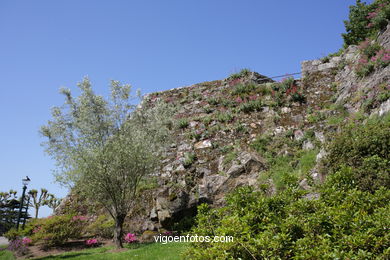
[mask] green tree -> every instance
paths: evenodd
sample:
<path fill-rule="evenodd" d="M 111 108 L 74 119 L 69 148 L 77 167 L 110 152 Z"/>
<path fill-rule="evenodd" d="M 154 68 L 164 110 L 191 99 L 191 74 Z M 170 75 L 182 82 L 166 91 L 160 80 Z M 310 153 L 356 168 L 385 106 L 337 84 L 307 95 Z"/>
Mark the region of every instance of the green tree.
<path fill-rule="evenodd" d="M 45 205 L 47 199 L 49 195 L 47 189 L 41 188 L 39 196 L 38 195 L 39 192 L 37 190 L 33 189 L 28 192 L 28 193 L 32 199 L 32 201 L 30 201 L 30 205 L 35 208 L 35 218 L 38 218 L 39 208 L 44 205 Z"/>
<path fill-rule="evenodd" d="M 60 205 L 61 201 L 61 199 L 57 198 L 56 198 L 54 194 L 48 194 L 48 196 L 44 203 L 44 205 L 46 205 L 54 211 L 52 212 L 54 212 L 56 208 Z"/>
<path fill-rule="evenodd" d="M 75 188 L 82 192 L 89 198 L 106 209 L 115 221 L 114 238 L 117 247 L 122 247 L 123 225 L 126 216 L 134 205 L 138 194 L 137 189 L 140 181 L 154 172 L 159 161 L 159 153 L 167 141 L 168 133 L 168 128 L 171 124 L 170 119 L 171 107 L 164 103 L 150 104 L 146 102 L 142 102 L 142 109 L 137 109 L 136 105 L 131 104 L 132 99 L 140 96 L 130 96 L 131 85 L 122 85 L 117 81 L 111 81 L 111 97 L 107 100 L 94 93 L 89 80 L 86 78 L 78 85 L 82 93 L 77 99 L 73 98 L 69 89 L 62 89 L 61 93 L 65 95 L 65 104 L 61 107 L 55 107 L 52 111 L 52 118 L 47 125 L 41 127 L 41 134 L 48 139 L 44 144 L 47 153 L 55 159 L 59 170 L 55 174 L 57 181 Z"/>

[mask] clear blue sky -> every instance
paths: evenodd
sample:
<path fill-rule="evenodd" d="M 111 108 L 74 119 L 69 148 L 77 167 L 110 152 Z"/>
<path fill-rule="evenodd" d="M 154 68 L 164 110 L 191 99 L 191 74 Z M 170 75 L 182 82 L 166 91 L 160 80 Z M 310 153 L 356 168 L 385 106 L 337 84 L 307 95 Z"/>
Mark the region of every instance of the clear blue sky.
<path fill-rule="evenodd" d="M 64 101 L 57 91 L 62 85 L 76 90 L 76 84 L 84 76 L 89 76 L 97 93 L 107 96 L 109 80 L 113 79 L 131 84 L 145 93 L 224 78 L 242 68 L 249 68 L 267 76 L 271 76 L 300 71 L 300 61 L 310 59 L 316 59 L 338 50 L 342 45 L 341 34 L 344 30 L 343 20 L 348 17 L 348 6 L 354 4 L 354 0 L 333 0 L 321 1 L 305 0 L 293 1 L 289 0 L 271 1 L 249 0 L 126 0 L 120 1 L 72 0 L 20 1 L 6 0 L 0 2 L 0 173 L 0 191 L 15 189 L 21 192 L 21 179 L 27 174 L 32 180 L 29 188 L 45 188 L 60 197 L 66 196 L 67 190 L 53 183 L 51 172 L 55 165 L 43 151 L 38 129 L 50 119 L 50 108 Z M 40 215 L 47 216 L 51 211 L 45 208 Z"/>

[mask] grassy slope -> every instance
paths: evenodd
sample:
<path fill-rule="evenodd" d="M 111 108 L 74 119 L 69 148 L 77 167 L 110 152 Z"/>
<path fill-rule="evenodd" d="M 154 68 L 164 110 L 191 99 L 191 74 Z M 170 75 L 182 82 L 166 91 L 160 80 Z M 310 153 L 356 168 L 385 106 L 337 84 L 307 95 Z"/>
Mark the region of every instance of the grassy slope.
<path fill-rule="evenodd" d="M 13 260 L 15 259 L 11 252 L 6 250 L 1 250 L 0 253 L 0 259 L 3 260 Z M 7 246 L 1 245 L 0 248 L 1 249 L 6 247 Z"/>
<path fill-rule="evenodd" d="M 50 256 L 38 258 L 33 258 L 36 260 L 44 260 L 67 259 L 87 260 L 91 259 L 95 260 L 104 260 L 108 259 L 123 260 L 131 259 L 146 260 L 171 260 L 180 259 L 180 255 L 186 248 L 188 244 L 182 243 L 170 243 L 166 244 L 156 243 L 150 244 L 145 244 L 138 246 L 140 247 L 130 249 L 123 252 L 114 253 L 106 252 L 114 248 L 111 247 L 97 248 L 83 250 L 75 252 L 66 253 L 54 256 Z M 8 251 L 0 251 L 0 260 L 14 260 L 12 253 Z"/>
<path fill-rule="evenodd" d="M 44 257 L 42 258 L 36 258 L 36 260 L 40 259 L 40 260 L 69 259 L 87 260 L 88 259 L 99 259 L 103 260 L 108 259 L 124 260 L 129 259 L 138 259 L 147 260 L 158 259 L 162 260 L 169 259 L 180 259 L 180 256 L 187 246 L 186 244 L 182 243 L 169 243 L 167 244 L 154 243 L 148 244 L 141 245 L 137 248 L 130 249 L 124 252 L 112 253 L 106 252 L 113 248 L 101 248 L 89 249 L 75 252 L 60 254 L 62 255 Z"/>

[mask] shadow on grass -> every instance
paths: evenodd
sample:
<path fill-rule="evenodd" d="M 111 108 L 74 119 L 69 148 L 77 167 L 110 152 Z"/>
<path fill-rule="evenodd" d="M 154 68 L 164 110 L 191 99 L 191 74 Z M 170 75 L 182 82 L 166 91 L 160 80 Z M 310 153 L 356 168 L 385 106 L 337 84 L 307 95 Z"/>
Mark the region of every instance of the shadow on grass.
<path fill-rule="evenodd" d="M 40 258 L 34 258 L 34 260 L 38 260 L 55 259 L 64 259 L 77 257 L 82 256 L 94 255 L 97 253 L 89 253 L 85 252 L 87 253 L 77 253 L 66 255 L 50 256 L 48 256 Z"/>

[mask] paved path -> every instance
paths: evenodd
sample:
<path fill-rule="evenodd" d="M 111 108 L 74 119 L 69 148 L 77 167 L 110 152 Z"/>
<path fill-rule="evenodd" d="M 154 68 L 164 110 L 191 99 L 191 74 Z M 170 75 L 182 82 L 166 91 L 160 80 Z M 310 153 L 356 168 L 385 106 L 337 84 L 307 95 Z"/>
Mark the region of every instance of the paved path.
<path fill-rule="evenodd" d="M 8 239 L 4 237 L 0 237 L 0 246 L 3 245 L 8 245 Z"/>

